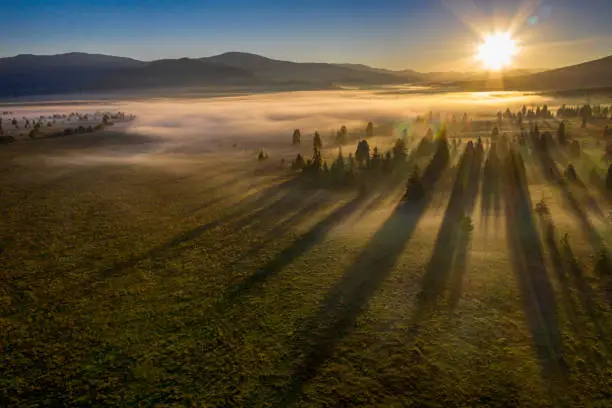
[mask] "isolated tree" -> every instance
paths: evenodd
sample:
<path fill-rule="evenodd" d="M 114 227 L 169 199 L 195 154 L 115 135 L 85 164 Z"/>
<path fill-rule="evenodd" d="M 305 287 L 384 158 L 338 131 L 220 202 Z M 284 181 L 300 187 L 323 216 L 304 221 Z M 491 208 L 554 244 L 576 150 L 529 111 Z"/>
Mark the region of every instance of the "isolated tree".
<path fill-rule="evenodd" d="M 259 151 L 258 158 L 259 161 L 263 161 L 268 159 L 268 155 L 263 149 Z"/>
<path fill-rule="evenodd" d="M 404 140 L 402 139 L 396 139 L 395 143 L 393 147 L 393 157 L 396 163 L 400 163 L 405 162 L 405 161 L 407 157 L 407 148 Z"/>
<path fill-rule="evenodd" d="M 495 142 L 498 140 L 500 132 L 499 133 L 499 128 L 496 126 L 494 126 L 491 133 L 491 139 L 494 143 Z"/>
<path fill-rule="evenodd" d="M 367 138 L 370 138 L 374 136 L 374 131 L 373 124 L 372 122 L 368 122 L 365 133 Z"/>
<path fill-rule="evenodd" d="M 374 147 L 372 155 L 370 162 L 371 163 L 370 165 L 372 169 L 379 169 L 381 165 L 382 160 L 377 147 Z"/>
<path fill-rule="evenodd" d="M 301 134 L 299 129 L 295 129 L 293 133 L 292 142 L 293 145 L 297 145 L 300 144 L 301 140 Z"/>
<path fill-rule="evenodd" d="M 358 143 L 356 152 L 355 153 L 355 157 L 358 163 L 361 168 L 368 167 L 370 155 L 370 148 L 368 142 L 365 140 L 363 140 Z"/>
<path fill-rule="evenodd" d="M 109 124 L 109 122 L 110 118 L 108 114 L 104 114 L 102 119 L 102 123 L 105 125 Z"/>
<path fill-rule="evenodd" d="M 322 141 L 318 131 L 315 131 L 314 137 L 313 140 L 313 148 L 316 150 L 320 150 L 322 147 Z"/>
<path fill-rule="evenodd" d="M 305 165 L 305 161 L 301 154 L 298 153 L 296 157 L 296 158 L 292 164 L 292 169 L 295 170 L 300 170 L 304 169 Z"/>
<path fill-rule="evenodd" d="M 572 181 L 573 182 L 577 180 L 577 174 L 573 165 L 570 163 L 564 171 L 564 175 L 568 181 Z"/>
<path fill-rule="evenodd" d="M 347 128 L 343 125 L 337 132 L 336 137 L 336 144 L 340 146 L 345 144 L 347 140 L 348 134 Z"/>
<path fill-rule="evenodd" d="M 409 177 L 406 185 L 406 189 L 402 200 L 409 201 L 417 201 L 423 198 L 425 194 L 425 189 L 422 182 L 419 167 L 415 165 Z"/>
<path fill-rule="evenodd" d="M 557 132 L 557 137 L 559 145 L 564 146 L 566 145 L 567 141 L 565 127 L 565 123 L 563 120 L 559 125 Z"/>

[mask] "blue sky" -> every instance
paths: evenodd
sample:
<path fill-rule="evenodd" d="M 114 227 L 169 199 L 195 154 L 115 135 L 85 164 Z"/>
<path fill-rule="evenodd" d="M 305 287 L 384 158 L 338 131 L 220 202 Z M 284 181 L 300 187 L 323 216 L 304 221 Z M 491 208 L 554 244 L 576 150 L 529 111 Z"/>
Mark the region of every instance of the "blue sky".
<path fill-rule="evenodd" d="M 258 0 L 192 1 L 145 0 L 137 1 L 16 0 L 2 3 L 3 18 L 0 27 L 0 56 L 10 56 L 22 53 L 47 54 L 75 51 L 93 52 L 125 56 L 146 60 L 166 58 L 207 56 L 227 51 L 246 51 L 277 58 L 300 61 L 350 62 L 397 69 L 438 70 L 464 70 L 476 68 L 472 56 L 480 34 L 509 27 L 515 22 L 515 35 L 523 47 L 515 66 L 529 68 L 547 68 L 576 63 L 612 54 L 612 0 L 379 0 L 314 0 L 302 1 Z"/>

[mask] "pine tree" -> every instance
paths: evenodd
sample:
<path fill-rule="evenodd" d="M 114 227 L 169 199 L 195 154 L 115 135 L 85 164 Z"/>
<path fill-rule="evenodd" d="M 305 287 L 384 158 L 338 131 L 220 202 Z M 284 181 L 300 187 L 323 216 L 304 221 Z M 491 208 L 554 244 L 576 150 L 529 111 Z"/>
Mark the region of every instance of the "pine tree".
<path fill-rule="evenodd" d="M 313 140 L 313 146 L 315 150 L 320 150 L 322 147 L 322 141 L 318 131 L 315 131 L 314 137 Z"/>
<path fill-rule="evenodd" d="M 419 200 L 425 196 L 425 190 L 421 178 L 419 167 L 415 165 L 409 177 L 406 185 L 406 189 L 402 200 L 411 201 L 415 201 Z"/>
<path fill-rule="evenodd" d="M 381 155 L 380 155 L 377 147 L 374 147 L 371 159 L 371 168 L 374 169 L 379 169 L 381 165 Z"/>
<path fill-rule="evenodd" d="M 305 163 L 304 159 L 301 154 L 298 153 L 296 157 L 296 158 L 292 164 L 292 169 L 296 170 L 300 170 L 304 169 L 305 165 Z"/>
<path fill-rule="evenodd" d="M 374 131 L 373 124 L 372 122 L 368 122 L 365 133 L 367 138 L 370 138 L 374 136 Z"/>
<path fill-rule="evenodd" d="M 396 163 L 400 163 L 405 162 L 405 161 L 407 157 L 407 148 L 404 140 L 402 139 L 397 139 L 394 144 L 393 151 L 394 160 Z"/>
<path fill-rule="evenodd" d="M 292 139 L 292 143 L 293 145 L 297 145 L 300 144 L 301 140 L 301 134 L 299 129 L 295 129 L 293 135 Z"/>
<path fill-rule="evenodd" d="M 357 149 L 355 153 L 355 157 L 360 167 L 362 167 L 369 162 L 370 150 L 369 144 L 368 144 L 366 140 L 363 140 L 358 143 Z"/>
<path fill-rule="evenodd" d="M 567 141 L 565 129 L 565 123 L 563 120 L 559 125 L 557 132 L 557 137 L 559 145 L 564 146 L 566 145 Z"/>

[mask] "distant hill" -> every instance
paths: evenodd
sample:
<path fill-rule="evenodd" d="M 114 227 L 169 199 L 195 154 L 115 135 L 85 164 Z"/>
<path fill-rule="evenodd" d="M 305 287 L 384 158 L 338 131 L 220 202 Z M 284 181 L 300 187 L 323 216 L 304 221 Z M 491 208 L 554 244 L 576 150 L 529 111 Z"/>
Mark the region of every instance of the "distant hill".
<path fill-rule="evenodd" d="M 612 57 L 554 70 L 536 73 L 518 70 L 503 73 L 501 77 L 490 79 L 487 73 L 436 72 L 422 73 L 411 70 L 396 71 L 371 67 L 361 64 L 303 63 L 271 59 L 259 55 L 239 52 L 229 52 L 215 56 L 193 59 L 188 58 L 168 59 L 146 62 L 128 58 L 96 54 L 74 53 L 55 55 L 21 55 L 0 59 L 0 97 L 11 97 L 82 92 L 97 92 L 131 90 L 209 86 L 222 87 L 228 85 L 255 85 L 262 88 L 287 89 L 287 84 L 293 89 L 323 89 L 338 85 L 375 85 L 408 83 L 451 84 L 461 89 L 502 89 L 548 90 L 612 87 Z"/>
<path fill-rule="evenodd" d="M 141 66 L 145 63 L 133 59 L 95 54 L 75 53 L 48 56 L 24 55 L 0 59 L 0 95 L 7 96 L 15 96 L 74 92 L 79 90 L 86 84 L 95 82 L 121 70 Z"/>
<path fill-rule="evenodd" d="M 518 90 L 569 90 L 582 89 L 605 88 L 612 86 L 612 56 L 575 65 L 526 75 L 505 75 L 502 81 L 486 81 L 481 79 L 470 81 L 457 82 L 455 85 L 465 89 L 495 89 Z"/>
<path fill-rule="evenodd" d="M 254 73 L 258 77 L 272 83 L 307 83 L 330 84 L 335 83 L 358 84 L 387 84 L 414 81 L 418 78 L 401 76 L 392 71 L 382 70 L 360 65 L 320 63 L 298 63 L 271 59 L 253 54 L 237 52 L 229 52 L 211 57 L 204 58 L 200 60 L 218 63 L 233 67 L 247 69 Z"/>
<path fill-rule="evenodd" d="M 149 89 L 159 87 L 175 87 L 234 84 L 250 84 L 258 82 L 250 70 L 197 59 L 180 58 L 182 59 L 171 59 L 159 60 L 115 71 L 95 83 L 89 83 L 86 87 L 98 90 L 113 89 Z"/>

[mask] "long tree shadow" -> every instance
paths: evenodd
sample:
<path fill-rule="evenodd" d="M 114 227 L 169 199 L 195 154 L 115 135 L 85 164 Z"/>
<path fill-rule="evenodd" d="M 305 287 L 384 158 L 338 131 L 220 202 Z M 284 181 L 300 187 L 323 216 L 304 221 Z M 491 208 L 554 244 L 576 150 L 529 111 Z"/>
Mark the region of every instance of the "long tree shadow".
<path fill-rule="evenodd" d="M 265 237 L 256 244 L 252 246 L 243 254 L 229 263 L 235 265 L 244 260 L 252 257 L 256 255 L 263 249 L 279 238 L 289 233 L 293 227 L 330 204 L 330 199 L 322 199 L 320 195 L 315 194 L 307 198 L 295 212 L 276 224 L 269 230 L 265 232 Z"/>
<path fill-rule="evenodd" d="M 602 239 L 595 229 L 578 201 L 569 189 L 566 182 L 561 175 L 554 160 L 545 152 L 538 149 L 536 153 L 542 173 L 552 184 L 557 186 L 565 202 L 580 224 L 581 230 L 585 232 L 593 248 L 597 250 L 602 247 L 603 243 Z"/>
<path fill-rule="evenodd" d="M 597 336 L 605 348 L 609 356 L 611 355 L 611 348 L 608 340 L 609 336 L 601 321 L 601 311 L 596 302 L 598 296 L 587 281 L 584 273 L 575 256 L 568 240 L 564 240 L 562 247 L 563 257 L 566 263 L 573 282 L 578 292 L 581 303 L 584 309 L 594 326 Z"/>
<path fill-rule="evenodd" d="M 240 297 L 251 291 L 266 280 L 276 274 L 300 256 L 305 253 L 323 239 L 330 230 L 350 216 L 362 203 L 364 198 L 361 196 L 357 196 L 336 210 L 319 222 L 310 230 L 295 241 L 292 245 L 281 252 L 276 257 L 263 267 L 245 279 L 229 288 L 222 294 L 220 299 L 217 304 L 217 309 L 222 310 L 232 304 Z"/>
<path fill-rule="evenodd" d="M 484 225 L 485 232 L 488 228 L 489 217 L 493 214 L 496 220 L 499 218 L 501 206 L 500 191 L 500 165 L 495 144 L 493 144 L 490 149 L 484 166 L 482 179 L 481 210 L 481 219 Z"/>
<path fill-rule="evenodd" d="M 587 187 L 577 174 L 576 178 L 567 182 L 568 189 L 572 186 L 577 186 L 579 194 L 587 206 L 587 208 L 600 218 L 604 218 L 603 212 L 594 197 L 589 192 Z M 551 153 L 561 164 L 565 166 L 569 165 L 572 161 L 567 152 L 567 147 L 560 147 L 553 149 Z M 582 167 L 579 159 L 576 167 L 578 170 Z M 590 184 L 593 185 L 593 179 Z"/>
<path fill-rule="evenodd" d="M 475 151 L 470 141 L 467 146 L 458 166 L 458 171 L 442 222 L 433 248 L 431 257 L 426 267 L 421 284 L 421 290 L 419 294 L 419 308 L 426 308 L 434 303 L 443 289 L 448 279 L 459 237 L 459 233 L 464 215 L 464 207 L 467 196 L 467 188 L 470 183 L 469 177 L 473 166 Z"/>
<path fill-rule="evenodd" d="M 455 251 L 455 255 L 452 276 L 451 274 L 449 305 L 452 309 L 456 308 L 462 294 L 463 280 L 467 267 L 467 260 L 471 235 L 471 224 L 467 224 L 467 218 L 462 225 L 456 226 L 458 236 Z M 480 184 L 482 157 L 482 152 L 476 149 L 467 177 L 467 182 L 464 202 L 464 212 L 465 216 L 471 216 L 475 206 L 478 195 L 478 188 Z"/>
<path fill-rule="evenodd" d="M 89 274 L 85 282 L 81 281 L 75 284 L 75 288 L 85 288 L 86 293 L 94 288 L 91 283 L 118 275 L 123 271 L 133 267 L 144 260 L 157 258 L 162 255 L 166 256 L 167 251 L 174 250 L 180 253 L 182 244 L 195 239 L 210 230 L 230 222 L 235 222 L 233 227 L 240 229 L 267 213 L 273 214 L 286 208 L 284 199 L 290 189 L 298 184 L 297 179 L 289 179 L 258 192 L 241 200 L 233 211 L 229 214 L 187 231 L 160 245 L 154 247 L 140 255 L 116 263 L 111 266 Z"/>
<path fill-rule="evenodd" d="M 302 325 L 303 329 L 295 336 L 291 350 L 279 364 L 283 367 L 289 367 L 293 373 L 290 382 L 280 388 L 272 387 L 272 399 L 266 399 L 266 403 L 272 403 L 278 406 L 286 406 L 294 403 L 301 393 L 303 385 L 315 376 L 321 366 L 332 353 L 337 343 L 349 333 L 357 317 L 369 299 L 392 270 L 431 200 L 432 193 L 415 202 L 401 202 L 381 227 L 372 237 L 370 241 L 354 262 L 347 268 L 342 277 L 328 292 L 318 311 Z M 438 150 L 422 177 L 423 184 L 432 190 L 448 165 L 449 158 L 447 142 L 444 138 L 440 143 L 443 147 Z"/>
<path fill-rule="evenodd" d="M 563 258 L 558 245 L 558 238 L 556 235 L 556 228 L 550 214 L 542 214 L 539 216 L 541 229 L 543 233 L 545 244 L 558 282 L 561 288 L 561 300 L 570 322 L 576 335 L 580 337 L 581 341 L 585 344 L 584 335 L 584 327 L 581 323 L 577 313 L 577 306 L 572 296 L 570 288 L 570 283 L 564 263 Z"/>
<path fill-rule="evenodd" d="M 524 163 L 519 153 L 511 151 L 505 161 L 504 166 L 504 184 L 503 193 L 505 201 L 506 224 L 511 263 L 517 277 L 526 318 L 533 338 L 535 350 L 540 362 L 545 376 L 554 382 L 564 379 L 565 371 L 561 345 L 561 337 L 557 322 L 557 313 L 554 292 L 548 278 L 539 236 L 531 209 L 531 201 L 527 185 Z"/>

